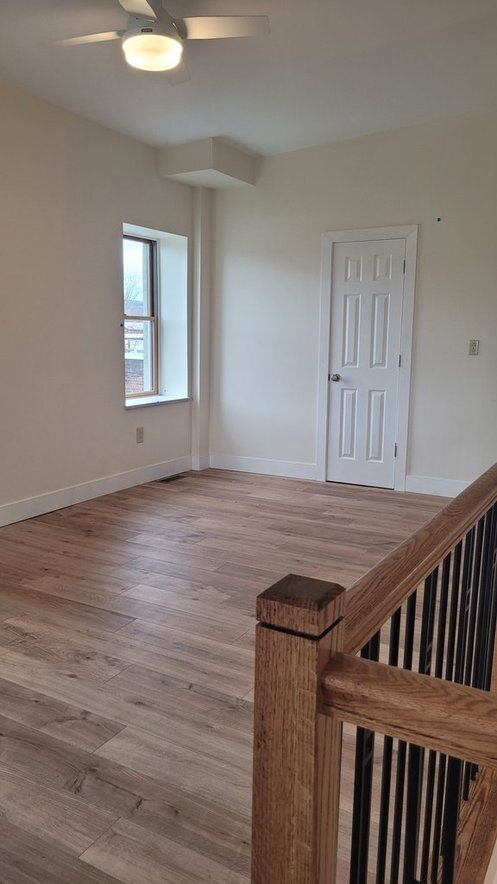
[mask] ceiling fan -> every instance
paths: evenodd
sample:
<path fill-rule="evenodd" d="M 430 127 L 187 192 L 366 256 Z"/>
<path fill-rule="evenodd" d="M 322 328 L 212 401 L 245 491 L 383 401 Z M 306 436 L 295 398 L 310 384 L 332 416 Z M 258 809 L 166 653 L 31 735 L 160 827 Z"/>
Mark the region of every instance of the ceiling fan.
<path fill-rule="evenodd" d="M 266 16 L 249 15 L 245 16 L 198 16 L 176 19 L 172 17 L 165 7 L 166 0 L 117 0 L 129 16 L 127 26 L 124 30 L 85 35 L 58 41 L 59 45 L 75 45 L 120 40 L 125 58 L 129 65 L 147 71 L 167 71 L 178 67 L 182 61 L 184 41 L 258 36 L 269 33 L 269 22 Z M 189 77 L 186 67 L 183 62 L 183 75 L 178 82 Z"/>

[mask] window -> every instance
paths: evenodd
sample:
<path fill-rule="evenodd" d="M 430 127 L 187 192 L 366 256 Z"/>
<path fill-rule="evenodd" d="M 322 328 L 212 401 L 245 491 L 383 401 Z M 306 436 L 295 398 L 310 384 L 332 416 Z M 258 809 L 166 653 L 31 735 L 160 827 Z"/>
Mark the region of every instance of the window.
<path fill-rule="evenodd" d="M 127 407 L 186 399 L 189 395 L 188 314 L 188 239 L 184 236 L 123 224 L 123 323 L 124 331 L 125 403 Z"/>
<path fill-rule="evenodd" d="M 158 391 L 158 328 L 156 294 L 157 273 L 156 246 L 155 241 L 143 239 L 125 234 L 123 238 L 124 321 L 125 389 L 126 397 L 136 397 L 156 395 Z"/>

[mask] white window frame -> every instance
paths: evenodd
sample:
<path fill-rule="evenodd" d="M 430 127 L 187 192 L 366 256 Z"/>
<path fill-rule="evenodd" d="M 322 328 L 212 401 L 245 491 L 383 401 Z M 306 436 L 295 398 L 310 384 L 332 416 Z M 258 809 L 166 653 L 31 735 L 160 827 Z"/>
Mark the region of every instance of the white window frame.
<path fill-rule="evenodd" d="M 155 313 L 157 320 L 156 367 L 157 392 L 151 395 L 141 394 L 134 396 L 124 396 L 125 409 L 172 403 L 191 401 L 190 342 L 189 249 L 188 237 L 128 223 L 123 223 L 122 235 L 154 242 L 156 249 L 156 293 Z M 171 276 L 180 290 L 176 298 L 172 298 L 170 290 Z"/>
<path fill-rule="evenodd" d="M 131 322 L 144 323 L 150 323 L 152 327 L 152 388 L 143 392 L 128 394 L 125 388 L 125 396 L 127 400 L 131 399 L 156 397 L 158 393 L 159 379 L 159 314 L 157 252 L 157 243 L 155 239 L 123 232 L 123 242 L 127 240 L 142 243 L 148 247 L 148 259 L 149 295 L 150 308 L 148 314 L 133 316 L 124 312 L 123 323 L 126 330 L 126 323 Z"/>

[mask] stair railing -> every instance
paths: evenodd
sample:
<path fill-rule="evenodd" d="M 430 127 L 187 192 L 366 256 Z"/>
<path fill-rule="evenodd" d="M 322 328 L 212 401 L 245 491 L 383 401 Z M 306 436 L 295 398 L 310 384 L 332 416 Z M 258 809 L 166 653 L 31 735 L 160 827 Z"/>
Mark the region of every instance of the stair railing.
<path fill-rule="evenodd" d="M 497 464 L 483 475 L 347 591 L 340 585 L 291 574 L 257 597 L 252 884 L 439 884 L 483 884 L 497 836 L 497 675 L 495 644 L 497 611 Z"/>

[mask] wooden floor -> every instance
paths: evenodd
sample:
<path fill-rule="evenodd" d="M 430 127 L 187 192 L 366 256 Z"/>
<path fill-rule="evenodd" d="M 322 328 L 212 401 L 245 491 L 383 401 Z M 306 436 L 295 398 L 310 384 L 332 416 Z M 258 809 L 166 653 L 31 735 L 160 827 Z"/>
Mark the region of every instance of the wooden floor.
<path fill-rule="evenodd" d="M 291 571 L 349 584 L 442 507 L 443 499 L 383 491 L 206 470 L 171 482 L 138 487 L 0 530 L 0 884 L 194 884 L 247 884 L 249 877 L 253 647 L 255 597 L 261 590 Z"/>

